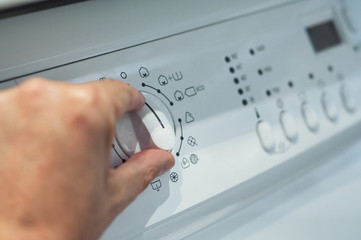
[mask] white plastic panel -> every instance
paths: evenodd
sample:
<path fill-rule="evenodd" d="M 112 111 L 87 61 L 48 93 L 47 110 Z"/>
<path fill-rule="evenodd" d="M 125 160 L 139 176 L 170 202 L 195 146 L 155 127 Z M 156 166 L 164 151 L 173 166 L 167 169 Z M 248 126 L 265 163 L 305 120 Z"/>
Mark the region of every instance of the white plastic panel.
<path fill-rule="evenodd" d="M 244 209 L 215 224 L 185 239 L 189 240 L 208 239 L 220 239 L 224 240 L 243 239 L 253 240 L 276 239 L 292 239 L 296 240 L 313 239 L 320 239 L 337 240 L 341 239 L 358 240 L 361 235 L 359 224 L 361 220 L 361 178 L 360 174 L 361 168 L 361 141 L 357 140 L 345 149 L 339 152 L 325 155 L 320 158 L 326 158 L 326 162 L 319 166 L 314 166 L 296 179 L 291 180 L 287 179 L 288 184 L 269 194 L 259 201 L 255 201 Z"/>
<path fill-rule="evenodd" d="M 13 76 L 19 76 L 39 71 L 66 63 L 72 62 L 93 56 L 151 41 L 228 19 L 241 15 L 262 10 L 276 5 L 300 0 L 228 0 L 220 1 L 216 0 L 200 1 L 187 0 L 179 1 L 157 0 L 158 1 L 136 0 L 108 1 L 106 5 L 103 0 L 92 0 L 83 2 L 0 20 L 0 41 L 1 45 L 0 52 L 0 80 L 7 79 Z"/>
<path fill-rule="evenodd" d="M 212 201 L 247 184 L 272 170 L 296 160 L 300 161 L 313 150 L 311 158 L 323 153 L 317 147 L 329 140 L 342 136 L 346 138 L 345 131 L 361 122 L 361 110 L 349 111 L 346 107 L 340 89 L 346 84 L 357 92 L 361 89 L 361 52 L 358 47 L 361 42 L 358 35 L 349 30 L 341 16 L 340 1 L 317 0 L 297 2 L 277 7 L 173 36 L 38 73 L 43 77 L 66 80 L 78 83 L 107 77 L 125 81 L 142 91 L 153 94 L 168 107 L 175 122 L 176 134 L 176 144 L 172 152 L 176 158 L 176 165 L 170 172 L 156 179 L 114 222 L 105 234 L 103 239 L 116 239 L 142 235 L 145 239 L 176 238 L 183 237 L 232 212 L 232 205 L 240 199 L 233 196 L 223 208 L 217 205 L 220 210 L 213 214 Z M 333 20 L 343 43 L 316 54 L 313 49 L 305 28 L 318 23 L 322 20 Z M 260 120 L 269 123 L 274 137 L 275 148 L 267 152 L 262 148 L 256 128 Z M 291 141 L 286 136 L 280 122 L 280 113 L 285 111 L 292 115 L 298 131 L 297 138 Z M 311 132 L 304 121 L 302 107 L 306 101 L 317 114 L 318 128 Z M 326 115 L 321 101 L 324 93 L 331 98 L 335 107 L 339 109 L 337 121 L 330 121 Z M 176 220 L 203 206 L 208 211 L 180 223 Z M 115 142 L 112 162 L 121 163 L 125 158 Z M 258 186 L 248 193 L 256 196 L 264 190 L 265 186 Z M 167 222 L 175 225 L 158 231 Z M 361 101 L 360 95 L 354 93 L 353 97 L 356 102 Z M 204 216 L 208 216 L 204 224 L 201 220 Z M 180 232 L 175 231 L 184 228 L 188 229 Z M 331 142 L 326 147 L 333 148 Z M 271 180 L 267 185 L 273 185 Z"/>

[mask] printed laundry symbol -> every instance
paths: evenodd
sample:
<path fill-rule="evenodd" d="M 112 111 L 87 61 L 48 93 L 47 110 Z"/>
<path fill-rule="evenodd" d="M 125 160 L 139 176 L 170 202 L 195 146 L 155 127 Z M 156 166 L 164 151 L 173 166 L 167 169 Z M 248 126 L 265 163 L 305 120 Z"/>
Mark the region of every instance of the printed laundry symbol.
<path fill-rule="evenodd" d="M 161 189 L 162 185 L 160 180 L 157 180 L 151 183 L 151 185 L 152 189 L 156 191 L 159 191 Z"/>
<path fill-rule="evenodd" d="M 183 79 L 183 75 L 181 71 L 177 72 L 176 72 L 168 76 L 168 79 L 172 81 L 173 80 L 178 81 Z"/>
<path fill-rule="evenodd" d="M 122 79 L 126 79 L 127 77 L 127 73 L 123 72 L 121 72 L 120 75 Z"/>
<path fill-rule="evenodd" d="M 186 123 L 190 123 L 194 121 L 195 120 L 193 116 L 190 112 L 186 112 L 185 117 L 185 121 Z"/>
<path fill-rule="evenodd" d="M 191 154 L 190 159 L 190 160 L 192 163 L 193 164 L 197 164 L 197 163 L 199 160 L 198 156 L 195 154 Z"/>
<path fill-rule="evenodd" d="M 182 101 L 184 98 L 184 96 L 182 92 L 178 90 L 174 93 L 175 100 L 178 101 Z"/>
<path fill-rule="evenodd" d="M 188 159 L 187 158 L 183 158 L 181 162 L 181 165 L 183 169 L 188 168 L 190 165 L 190 163 Z"/>
<path fill-rule="evenodd" d="M 192 97 L 196 95 L 197 93 L 195 87 L 189 87 L 185 89 L 185 95 L 189 97 Z"/>
<path fill-rule="evenodd" d="M 168 84 L 168 80 L 164 75 L 160 75 L 158 78 L 158 81 L 161 86 L 163 86 Z"/>
<path fill-rule="evenodd" d="M 177 173 L 176 172 L 172 172 L 170 175 L 170 180 L 175 183 L 176 182 L 177 182 L 179 178 Z"/>
<path fill-rule="evenodd" d="M 147 68 L 143 67 L 142 66 L 139 70 L 139 75 L 143 78 L 145 78 L 149 76 L 149 72 Z"/>
<path fill-rule="evenodd" d="M 193 147 L 196 145 L 199 145 L 196 143 L 196 139 L 194 137 L 190 136 L 189 137 L 187 141 L 188 144 Z"/>

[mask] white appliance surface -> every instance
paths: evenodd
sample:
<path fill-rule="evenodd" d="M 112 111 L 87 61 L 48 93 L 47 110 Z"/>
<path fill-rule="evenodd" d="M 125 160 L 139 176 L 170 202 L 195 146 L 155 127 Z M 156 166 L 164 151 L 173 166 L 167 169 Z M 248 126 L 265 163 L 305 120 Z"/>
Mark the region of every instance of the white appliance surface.
<path fill-rule="evenodd" d="M 125 1 L 88 1 L 0 20 L 0 89 L 19 85 L 29 77 L 38 76 L 75 83 L 111 78 L 127 82 L 146 94 L 155 116 L 148 123 L 155 129 L 164 122 L 176 138 L 172 152 L 177 162 L 172 170 L 156 179 L 113 223 L 101 239 L 219 239 L 251 238 L 258 239 L 319 239 L 343 236 L 347 239 L 356 239 L 361 236 L 357 226 L 360 221 L 360 159 L 358 155 L 361 136 L 361 67 L 361 3 L 356 0 L 264 0 L 190 1 L 175 2 L 163 0 L 131 0 Z M 131 143 L 125 143 L 119 135 L 114 143 L 109 167 L 116 167 L 123 164 L 136 147 Z M 126 150 L 125 145 L 135 147 Z"/>
<path fill-rule="evenodd" d="M 360 152 L 361 144 L 360 139 L 346 149 L 328 158 L 327 163 L 310 170 L 300 177 L 262 199 L 251 204 L 244 209 L 217 223 L 187 238 L 188 240 L 205 239 L 247 239 L 251 240 L 276 239 L 310 240 L 315 239 L 321 239 L 336 240 L 341 239 L 356 240 L 361 238 L 361 230 L 360 226 L 361 218 L 361 156 Z"/>

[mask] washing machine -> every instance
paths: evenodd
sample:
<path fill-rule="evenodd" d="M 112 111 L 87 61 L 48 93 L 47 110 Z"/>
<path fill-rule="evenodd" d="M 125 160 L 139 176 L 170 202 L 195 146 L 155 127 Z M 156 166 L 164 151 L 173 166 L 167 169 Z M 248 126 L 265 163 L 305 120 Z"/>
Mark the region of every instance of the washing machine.
<path fill-rule="evenodd" d="M 46 1 L 30 5 L 3 9 L 0 13 L 0 89 L 15 87 L 30 77 L 39 76 L 58 81 L 80 83 L 111 78 L 128 83 L 142 92 L 153 115 L 151 122 L 169 132 L 174 145 L 170 151 L 175 157 L 175 165 L 170 171 L 155 179 L 135 201 L 118 216 L 100 239 L 361 239 L 361 107 L 357 105 L 361 100 L 361 3 L 356 0 L 212 0 L 154 1 L 136 0 L 110 1 L 90 0 L 86 1 L 66 1 L 55 6 Z M 144 137 L 139 136 L 129 141 L 117 135 L 113 143 L 110 167 L 120 167 L 136 150 L 136 143 Z M 158 136 L 146 136 L 155 142 Z"/>

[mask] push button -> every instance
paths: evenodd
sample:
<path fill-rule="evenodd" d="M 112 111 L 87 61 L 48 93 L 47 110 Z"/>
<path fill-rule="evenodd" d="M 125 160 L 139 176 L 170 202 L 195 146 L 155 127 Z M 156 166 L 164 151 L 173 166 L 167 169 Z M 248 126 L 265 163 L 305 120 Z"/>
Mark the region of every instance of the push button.
<path fill-rule="evenodd" d="M 288 112 L 284 111 L 280 114 L 280 119 L 282 128 L 286 137 L 291 141 L 293 141 L 297 138 L 298 134 L 296 123 L 293 116 Z"/>
<path fill-rule="evenodd" d="M 333 100 L 329 98 L 327 94 L 323 94 L 322 99 L 322 105 L 324 109 L 326 115 L 329 120 L 334 122 L 335 121 L 337 120 L 338 114 L 338 109 L 336 105 Z"/>
<path fill-rule="evenodd" d="M 257 126 L 257 130 L 258 136 L 262 146 L 267 152 L 271 152 L 275 147 L 275 141 L 270 124 L 268 122 L 262 121 L 263 122 L 259 122 Z"/>
<path fill-rule="evenodd" d="M 352 94 L 350 89 L 346 85 L 342 85 L 340 89 L 340 93 L 343 105 L 347 111 L 351 113 L 355 111 L 356 107 L 356 102 L 353 94 Z"/>
<path fill-rule="evenodd" d="M 312 131 L 316 131 L 318 128 L 319 122 L 317 114 L 313 107 L 312 107 L 307 103 L 303 103 L 302 108 L 302 112 L 304 119 L 305 122 L 307 127 Z"/>

